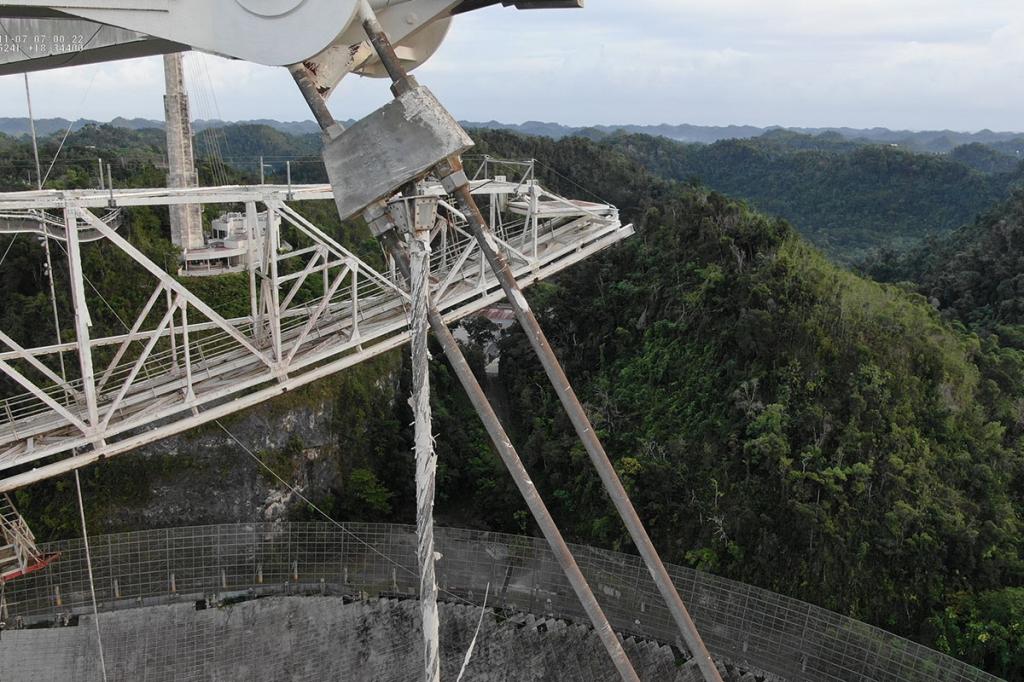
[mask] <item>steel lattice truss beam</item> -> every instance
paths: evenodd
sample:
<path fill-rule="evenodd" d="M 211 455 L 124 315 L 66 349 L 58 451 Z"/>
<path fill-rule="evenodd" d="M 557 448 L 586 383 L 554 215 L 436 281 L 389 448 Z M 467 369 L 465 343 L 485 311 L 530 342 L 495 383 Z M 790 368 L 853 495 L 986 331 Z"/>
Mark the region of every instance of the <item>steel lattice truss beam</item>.
<path fill-rule="evenodd" d="M 393 270 L 371 268 L 296 210 L 303 200 L 332 198 L 330 186 L 273 187 L 265 186 L 169 190 L 0 193 L 0 214 L 62 210 L 75 332 L 71 342 L 41 347 L 24 347 L 0 329 L 0 370 L 21 392 L 4 394 L 0 403 L 0 493 L 42 480 L 192 428 L 309 383 L 407 343 L 409 335 L 405 285 Z M 174 205 L 179 203 L 244 204 L 249 235 L 249 315 L 226 319 L 189 288 L 189 280 L 174 277 L 152 261 L 90 208 L 109 214 L 109 207 Z M 568 200 L 544 190 L 532 177 L 532 167 L 518 183 L 501 177 L 476 179 L 472 185 L 479 202 L 490 207 L 497 241 L 523 287 L 550 276 L 633 234 L 632 226 L 623 226 L 613 206 Z M 428 189 L 443 198 L 432 238 L 433 299 L 449 323 L 499 302 L 504 296 L 458 211 L 446 201 L 439 184 Z M 123 334 L 92 337 L 80 241 L 84 234 L 98 236 L 130 258 L 153 284 L 151 296 Z M 259 209 L 269 212 L 266 238 L 257 239 Z M 289 250 L 280 247 L 282 226 L 297 243 Z M 62 358 L 66 376 L 59 375 Z"/>

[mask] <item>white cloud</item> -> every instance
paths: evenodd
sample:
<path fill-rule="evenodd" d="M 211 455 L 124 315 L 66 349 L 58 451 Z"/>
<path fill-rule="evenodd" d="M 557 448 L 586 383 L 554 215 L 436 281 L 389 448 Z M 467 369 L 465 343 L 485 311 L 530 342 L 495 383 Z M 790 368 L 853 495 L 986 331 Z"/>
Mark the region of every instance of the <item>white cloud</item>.
<path fill-rule="evenodd" d="M 460 117 L 478 120 L 556 120 L 570 124 L 685 122 L 872 126 L 975 129 L 1024 129 L 1024 89 L 1015 87 L 1024 62 L 1024 10 L 1016 0 L 720 0 L 588 0 L 586 11 L 520 12 L 497 7 L 457 18 L 446 46 L 418 74 Z M 77 115 L 106 119 L 116 115 L 162 116 L 160 60 L 151 59 L 33 76 L 38 116 Z M 206 56 L 198 72 L 211 81 L 223 117 L 303 119 L 310 117 L 285 71 Z M 387 84 L 363 79 L 347 79 L 330 104 L 339 118 L 360 117 L 387 101 Z M 0 116 L 24 115 L 20 78 L 0 77 Z M 211 100 L 204 103 L 194 94 L 198 108 L 215 109 Z"/>

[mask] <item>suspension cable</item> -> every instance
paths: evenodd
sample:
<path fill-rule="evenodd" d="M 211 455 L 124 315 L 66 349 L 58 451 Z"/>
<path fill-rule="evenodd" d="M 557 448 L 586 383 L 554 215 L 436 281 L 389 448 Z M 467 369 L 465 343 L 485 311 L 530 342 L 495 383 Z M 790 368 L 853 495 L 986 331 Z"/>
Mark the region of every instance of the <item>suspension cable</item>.
<path fill-rule="evenodd" d="M 56 164 L 73 128 L 75 121 L 71 120 L 68 125 L 46 173 L 42 178 L 41 185 L 45 184 Z M 88 84 L 85 92 L 79 105 L 79 110 L 88 98 L 100 69 L 98 64 L 93 70 L 92 76 Z M 89 45 L 103 27 L 101 25 L 85 45 Z"/>
<path fill-rule="evenodd" d="M 14 245 L 21 233 L 15 233 L 12 238 L 7 247 L 2 257 L 0 257 L 0 266 L 2 266 Z"/>
<path fill-rule="evenodd" d="M 54 326 L 58 345 L 62 345 L 61 333 L 55 288 L 51 252 L 49 244 L 50 239 L 47 230 L 43 230 L 43 240 L 52 311 L 54 320 Z M 36 128 L 32 105 L 28 74 L 24 73 L 24 82 L 36 173 L 38 191 L 42 191 L 44 182 L 41 169 Z M 59 352 L 58 357 L 60 364 L 61 375 L 66 383 L 67 378 L 63 352 Z"/>
<path fill-rule="evenodd" d="M 336 520 L 315 504 L 291 483 L 283 478 L 224 426 L 220 419 L 212 421 L 237 445 L 251 458 L 291 492 L 326 520 L 371 552 L 404 573 L 418 578 L 417 573 L 393 559 L 379 550 L 343 524 Z M 455 594 L 443 588 L 439 590 L 455 601 L 477 608 L 486 608 L 466 598 Z"/>
<path fill-rule="evenodd" d="M 95 629 L 96 629 L 97 642 L 103 681 L 107 682 L 108 677 L 105 662 L 104 651 L 100 627 L 98 607 L 95 588 L 91 555 L 87 529 L 79 472 L 76 468 L 75 476 L 78 504 L 80 515 L 89 583 L 92 603 Z"/>
<path fill-rule="evenodd" d="M 84 272 L 84 267 L 81 275 L 83 279 L 106 307 L 122 326 L 126 331 L 130 331 L 131 327 L 125 322 L 109 302 L 97 288 L 88 276 Z M 61 241 L 55 240 L 57 244 L 67 256 L 67 251 Z"/>
<path fill-rule="evenodd" d="M 205 79 L 209 103 L 212 114 L 219 123 L 223 121 L 212 78 L 209 71 L 208 61 L 202 52 L 196 54 L 198 64 L 201 74 Z M 221 126 L 215 126 L 212 130 L 216 142 L 217 158 L 221 173 L 223 185 L 229 184 L 227 167 L 223 155 L 226 150 L 230 153 L 226 135 Z"/>

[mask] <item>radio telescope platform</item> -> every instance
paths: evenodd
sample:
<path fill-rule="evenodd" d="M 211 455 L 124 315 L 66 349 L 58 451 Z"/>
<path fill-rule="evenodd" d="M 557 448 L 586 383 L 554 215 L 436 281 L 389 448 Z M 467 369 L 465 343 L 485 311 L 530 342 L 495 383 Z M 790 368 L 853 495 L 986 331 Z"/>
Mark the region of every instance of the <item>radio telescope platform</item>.
<path fill-rule="evenodd" d="M 192 428 L 309 383 L 405 344 L 409 340 L 408 295 L 393 265 L 382 258 L 378 267 L 365 262 L 302 214 L 304 202 L 334 199 L 330 185 L 274 186 L 266 185 L 176 189 L 45 191 L 0 194 L 0 229 L 44 233 L 60 241 L 67 254 L 75 334 L 48 346 L 26 347 L 0 330 L 0 371 L 21 390 L 0 395 L 0 492 L 9 491 Z M 633 234 L 632 226 L 622 224 L 614 205 L 567 199 L 540 186 L 531 163 L 502 164 L 488 159 L 471 189 L 494 228 L 495 241 L 510 263 L 521 287 L 545 279 Z M 125 208 L 184 204 L 242 206 L 252 235 L 264 224 L 268 237 L 248 240 L 248 316 L 226 318 L 189 288 L 192 283 L 148 259 L 119 229 Z M 462 217 L 439 184 L 428 184 L 427 191 L 440 197 L 438 216 L 432 235 L 432 299 L 449 323 L 489 307 L 505 297 Z M 152 295 L 119 334 L 92 330 L 86 296 L 88 281 L 82 270 L 82 249 L 93 248 L 88 242 L 101 243 L 125 253 L 152 284 Z M 510 168 L 520 179 L 488 172 Z M 291 249 L 282 248 L 281 230 L 286 230 Z"/>

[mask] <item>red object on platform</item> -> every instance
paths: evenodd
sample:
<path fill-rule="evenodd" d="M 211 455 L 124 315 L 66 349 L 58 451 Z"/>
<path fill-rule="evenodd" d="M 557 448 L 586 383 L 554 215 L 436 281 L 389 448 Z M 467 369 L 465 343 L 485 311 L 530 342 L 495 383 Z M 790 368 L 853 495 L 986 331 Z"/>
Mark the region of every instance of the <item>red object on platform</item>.
<path fill-rule="evenodd" d="M 0 582 L 7 582 L 30 574 L 44 569 L 59 559 L 61 554 L 55 553 L 40 558 L 39 560 L 23 569 L 15 571 L 9 574 L 0 577 Z"/>

